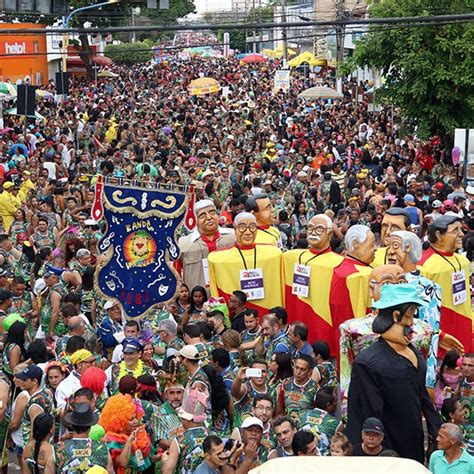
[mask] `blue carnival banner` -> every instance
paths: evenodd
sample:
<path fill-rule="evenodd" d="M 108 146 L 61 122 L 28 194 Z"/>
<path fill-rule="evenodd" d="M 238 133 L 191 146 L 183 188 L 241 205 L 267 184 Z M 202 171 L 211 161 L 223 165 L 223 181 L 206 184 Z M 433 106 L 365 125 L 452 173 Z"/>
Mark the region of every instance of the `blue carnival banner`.
<path fill-rule="evenodd" d="M 99 290 L 108 298 L 115 298 L 120 302 L 126 315 L 133 318 L 141 316 L 154 305 L 165 302 L 174 296 L 178 282 L 171 263 L 180 256 L 175 237 L 175 231 L 180 224 L 188 206 L 186 194 L 154 189 L 131 187 L 122 187 L 100 182 L 96 187 L 96 202 L 93 209 L 94 219 L 103 216 L 107 224 L 107 229 L 99 245 L 99 249 L 105 258 L 96 273 L 96 280 Z"/>

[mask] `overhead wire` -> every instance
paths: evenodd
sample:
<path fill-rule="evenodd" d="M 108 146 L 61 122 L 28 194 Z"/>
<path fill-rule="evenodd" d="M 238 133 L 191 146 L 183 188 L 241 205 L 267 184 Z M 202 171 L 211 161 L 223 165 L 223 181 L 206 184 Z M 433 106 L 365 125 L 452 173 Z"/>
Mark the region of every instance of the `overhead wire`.
<path fill-rule="evenodd" d="M 434 27 L 440 25 L 426 24 L 419 24 L 414 23 L 404 26 L 394 26 L 359 30 L 351 30 L 346 33 L 350 35 L 359 34 L 369 34 L 390 31 L 403 30 L 401 29 L 420 27 Z M 183 50 L 192 47 L 188 45 L 168 46 L 161 47 L 156 45 L 149 48 L 140 48 L 133 51 L 134 53 L 145 52 L 152 52 L 154 49 L 162 51 L 168 51 Z M 336 36 L 336 32 L 328 31 L 318 33 L 311 33 L 307 35 L 298 35 L 287 38 L 287 40 L 292 41 L 302 39 L 309 39 L 320 38 L 330 36 Z M 67 54 L 64 50 L 52 53 L 45 52 L 27 53 L 15 55 L 0 54 L 0 57 L 21 57 L 42 56 L 50 54 L 57 56 Z M 198 46 L 201 47 L 216 47 L 223 46 L 227 43 L 219 42 L 214 42 Z M 274 38 L 270 40 L 257 40 L 248 42 L 249 45 L 255 43 L 258 44 L 267 43 L 271 41 L 279 41 L 281 38 Z M 117 49 L 111 53 L 116 54 L 129 51 Z M 444 24 L 452 24 L 452 22 L 447 23 L 441 23 Z"/>

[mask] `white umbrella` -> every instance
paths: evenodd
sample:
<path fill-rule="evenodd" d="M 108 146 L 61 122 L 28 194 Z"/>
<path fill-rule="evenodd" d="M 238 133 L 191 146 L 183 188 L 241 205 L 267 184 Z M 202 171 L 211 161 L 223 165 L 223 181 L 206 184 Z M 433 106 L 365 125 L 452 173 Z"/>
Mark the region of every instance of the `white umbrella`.
<path fill-rule="evenodd" d="M 304 98 L 315 99 L 319 98 L 326 99 L 334 99 L 343 98 L 343 94 L 340 93 L 334 89 L 324 86 L 316 86 L 308 89 L 298 94 L 298 97 Z"/>
<path fill-rule="evenodd" d="M 97 77 L 115 78 L 118 78 L 119 76 L 120 75 L 107 70 L 101 70 L 97 75 Z"/>
<path fill-rule="evenodd" d="M 12 115 L 22 115 L 17 113 L 17 108 L 11 108 L 13 109 L 5 110 L 6 115 L 7 114 Z M 44 117 L 42 115 L 37 112 L 35 112 L 35 115 L 28 115 L 28 117 L 36 119 L 42 119 L 43 121 Z"/>

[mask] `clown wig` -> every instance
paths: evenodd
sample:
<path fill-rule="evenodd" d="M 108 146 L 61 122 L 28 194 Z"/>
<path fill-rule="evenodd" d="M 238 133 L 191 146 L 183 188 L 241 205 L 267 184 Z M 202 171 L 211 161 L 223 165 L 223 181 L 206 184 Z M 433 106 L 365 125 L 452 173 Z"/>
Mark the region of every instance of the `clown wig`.
<path fill-rule="evenodd" d="M 128 423 L 135 417 L 139 420 L 143 415 L 143 409 L 138 405 L 134 401 L 130 395 L 117 394 L 109 398 L 106 402 L 99 420 L 99 424 L 105 429 L 106 433 L 125 433 Z"/>
<path fill-rule="evenodd" d="M 81 376 L 80 381 L 82 388 L 89 388 L 95 395 L 99 396 L 103 393 L 105 385 L 107 378 L 105 372 L 101 369 L 93 366 L 86 369 Z"/>

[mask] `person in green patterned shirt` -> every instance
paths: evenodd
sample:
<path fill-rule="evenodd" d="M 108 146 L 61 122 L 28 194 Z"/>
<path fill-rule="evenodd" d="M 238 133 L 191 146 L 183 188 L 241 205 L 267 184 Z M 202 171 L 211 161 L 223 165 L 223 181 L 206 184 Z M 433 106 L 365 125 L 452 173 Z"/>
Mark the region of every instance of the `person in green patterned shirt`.
<path fill-rule="evenodd" d="M 277 407 L 276 412 L 281 415 L 286 414 L 292 418 L 299 426 L 300 422 L 306 411 L 313 409 L 315 405 L 315 399 L 318 386 L 311 377 L 314 362 L 310 356 L 302 354 L 294 361 L 294 376 L 283 380 L 277 389 L 278 395 Z"/>
<path fill-rule="evenodd" d="M 251 415 L 253 406 L 254 400 L 258 395 L 267 395 L 275 401 L 275 392 L 266 382 L 268 371 L 268 367 L 266 362 L 262 360 L 256 359 L 250 366 L 250 368 L 261 370 L 261 377 L 246 378 L 246 366 L 240 369 L 232 384 L 231 392 L 234 399 L 234 414 L 233 427 L 240 427 L 244 418 Z"/>
<path fill-rule="evenodd" d="M 163 465 L 162 474 L 171 474 L 175 473 L 184 474 L 192 474 L 204 459 L 204 455 L 202 447 L 204 439 L 208 436 L 208 432 L 205 426 L 206 414 L 208 402 L 208 395 L 196 387 L 186 389 L 182 406 L 176 411 L 179 417 L 185 430 L 183 434 L 172 440 L 170 447 L 168 456 L 162 456 Z"/>
<path fill-rule="evenodd" d="M 92 412 L 90 405 L 86 403 L 78 403 L 74 405 L 74 410 L 65 416 L 65 422 L 69 427 L 71 438 L 59 443 L 56 449 L 56 472 L 60 474 L 65 473 L 84 472 L 93 466 L 99 466 L 105 469 L 109 472 L 113 472 L 113 468 L 112 459 L 105 443 L 90 438 L 89 434 L 91 427 L 97 423 L 99 417 L 98 414 Z"/>
<path fill-rule="evenodd" d="M 43 302 L 40 312 L 40 323 L 44 332 L 47 334 L 48 341 L 52 340 L 53 336 L 62 336 L 68 331 L 60 317 L 59 316 L 62 298 L 67 294 L 66 288 L 57 275 L 50 271 L 46 271 L 43 277 L 49 290 Z"/>
<path fill-rule="evenodd" d="M 30 398 L 25 407 L 24 414 L 22 420 L 22 434 L 24 443 L 23 446 L 27 445 L 32 435 L 32 430 L 34 419 L 41 413 L 52 413 L 54 407 L 52 394 L 49 389 L 42 389 L 41 384 L 43 376 L 43 369 L 33 364 L 27 367 L 22 371 L 15 375 L 16 378 L 23 381 L 23 389 L 28 391 Z"/>
<path fill-rule="evenodd" d="M 336 432 L 342 432 L 344 427 L 342 422 L 335 418 L 333 414 L 337 406 L 337 400 L 333 388 L 329 387 L 323 387 L 318 390 L 315 401 L 316 405 L 314 409 L 307 411 L 302 418 L 300 426 L 303 430 L 311 431 L 319 439 L 318 444 L 318 448 L 322 456 L 330 455 L 330 443 L 331 439 Z"/>

